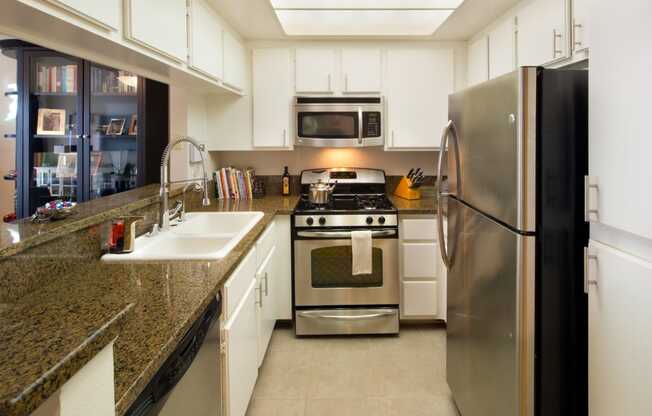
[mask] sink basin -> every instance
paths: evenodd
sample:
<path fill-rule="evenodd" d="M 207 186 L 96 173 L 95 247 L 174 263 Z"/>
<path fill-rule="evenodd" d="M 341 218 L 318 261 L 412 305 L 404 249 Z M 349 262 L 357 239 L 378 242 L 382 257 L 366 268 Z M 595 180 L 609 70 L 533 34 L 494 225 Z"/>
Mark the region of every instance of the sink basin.
<path fill-rule="evenodd" d="M 226 256 L 256 224 L 263 216 L 263 212 L 234 212 L 218 213 L 209 212 L 205 213 L 188 213 L 184 222 L 173 225 L 169 231 L 159 233 L 155 237 L 142 236 L 136 239 L 134 252 L 124 254 L 104 254 L 101 261 L 114 263 L 123 262 L 173 261 L 203 260 L 207 261 L 218 260 Z"/>

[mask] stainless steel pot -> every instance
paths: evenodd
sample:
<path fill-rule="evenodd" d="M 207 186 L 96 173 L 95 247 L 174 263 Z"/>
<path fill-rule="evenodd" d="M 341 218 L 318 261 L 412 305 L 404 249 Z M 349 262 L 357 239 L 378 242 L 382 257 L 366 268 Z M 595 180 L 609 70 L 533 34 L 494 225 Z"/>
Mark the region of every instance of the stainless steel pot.
<path fill-rule="evenodd" d="M 322 205 L 327 204 L 329 201 L 337 182 L 330 184 L 321 180 L 310 184 L 309 191 L 309 202 L 313 204 Z"/>

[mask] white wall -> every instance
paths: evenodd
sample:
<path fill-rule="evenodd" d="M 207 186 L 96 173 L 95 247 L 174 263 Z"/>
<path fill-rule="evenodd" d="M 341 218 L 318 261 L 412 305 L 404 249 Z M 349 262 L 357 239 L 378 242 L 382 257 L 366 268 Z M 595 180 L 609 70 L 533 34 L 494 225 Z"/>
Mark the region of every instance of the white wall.
<path fill-rule="evenodd" d="M 386 152 L 381 149 L 318 149 L 297 147 L 294 151 L 237 151 L 251 148 L 253 125 L 253 105 L 250 86 L 252 62 L 248 62 L 247 84 L 244 97 L 239 98 L 227 96 L 208 96 L 206 100 L 207 106 L 207 134 L 217 135 L 221 148 L 230 151 L 211 151 L 213 163 L 223 166 L 231 164 L 240 167 L 254 166 L 259 174 L 281 174 L 283 166 L 288 165 L 292 174 L 298 173 L 303 169 L 319 167 L 344 166 L 385 168 L 388 174 L 396 175 L 406 173 L 411 167 L 420 166 L 429 174 L 434 174 L 437 152 L 428 151 L 406 152 Z M 362 48 L 367 47 L 384 48 L 452 48 L 454 52 L 455 91 L 467 86 L 467 50 L 465 42 L 401 41 L 257 41 L 246 44 L 249 52 L 256 48 L 280 48 L 314 47 L 335 48 L 349 47 Z M 440 134 L 439 125 L 433 131 L 434 136 Z M 251 60 L 251 53 L 247 53 L 248 59 Z"/>

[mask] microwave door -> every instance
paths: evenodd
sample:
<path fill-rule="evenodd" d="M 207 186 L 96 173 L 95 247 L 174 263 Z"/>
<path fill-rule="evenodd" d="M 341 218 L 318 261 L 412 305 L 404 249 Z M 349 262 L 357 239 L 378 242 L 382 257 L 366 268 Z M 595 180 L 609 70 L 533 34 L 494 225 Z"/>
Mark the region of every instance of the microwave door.
<path fill-rule="evenodd" d="M 331 111 L 312 110 L 297 112 L 297 143 L 308 146 L 319 147 L 353 147 L 359 145 L 361 129 L 361 124 L 360 111 Z"/>

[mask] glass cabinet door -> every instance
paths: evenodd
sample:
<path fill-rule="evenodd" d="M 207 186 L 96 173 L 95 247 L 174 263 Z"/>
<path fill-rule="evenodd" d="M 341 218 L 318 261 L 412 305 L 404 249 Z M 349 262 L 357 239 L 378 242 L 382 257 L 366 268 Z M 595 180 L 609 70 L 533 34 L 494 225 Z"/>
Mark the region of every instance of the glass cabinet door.
<path fill-rule="evenodd" d="M 81 127 L 82 101 L 79 94 L 81 82 L 81 61 L 60 55 L 36 53 L 30 57 L 29 120 L 29 162 L 32 167 L 29 180 L 29 213 L 34 212 L 36 208 L 53 199 L 76 201 L 80 198 L 79 156 L 81 153 Z"/>
<path fill-rule="evenodd" d="M 138 77 L 131 73 L 90 63 L 89 89 L 90 113 L 90 134 L 88 159 L 90 174 L 90 199 L 96 198 L 128 190 L 137 187 L 138 123 Z"/>

